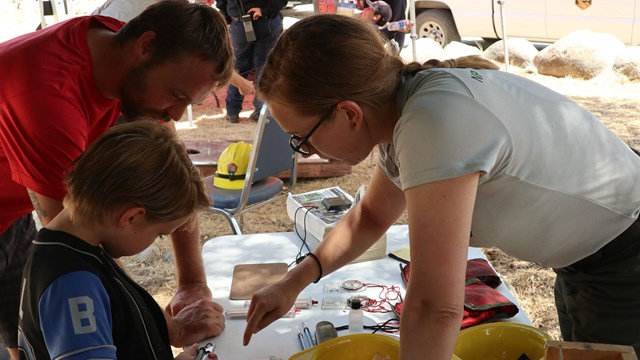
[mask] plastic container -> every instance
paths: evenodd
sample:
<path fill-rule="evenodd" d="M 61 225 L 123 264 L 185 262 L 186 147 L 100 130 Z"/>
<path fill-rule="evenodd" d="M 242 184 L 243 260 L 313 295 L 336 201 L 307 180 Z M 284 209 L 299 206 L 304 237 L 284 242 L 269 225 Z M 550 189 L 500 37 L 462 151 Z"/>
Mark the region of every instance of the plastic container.
<path fill-rule="evenodd" d="M 342 336 L 328 340 L 312 348 L 296 354 L 290 357 L 289 360 L 372 360 L 376 354 L 386 359 L 395 360 L 399 359 L 400 345 L 399 341 L 394 337 L 386 335 L 376 334 L 354 334 Z M 460 360 L 454 354 L 450 360 Z"/>
<path fill-rule="evenodd" d="M 406 32 L 412 22 L 409 20 L 400 20 L 398 21 L 392 22 L 388 22 L 386 26 L 387 30 L 392 31 L 397 31 Z"/>
<path fill-rule="evenodd" d="M 353 299 L 350 304 L 351 304 L 351 309 L 348 315 L 348 327 L 349 333 L 353 334 L 362 333 L 363 331 L 363 312 L 361 308 L 361 301 L 358 299 Z"/>
<path fill-rule="evenodd" d="M 524 353 L 530 360 L 539 360 L 544 357 L 546 340 L 552 340 L 549 335 L 540 329 L 519 323 L 509 322 L 497 322 L 493 323 L 481 324 L 460 331 L 458 339 L 453 354 L 464 360 L 508 359 L 513 360 L 517 359 Z"/>
<path fill-rule="evenodd" d="M 390 360 L 395 360 L 399 359 L 400 344 L 398 340 L 389 336 L 377 334 L 351 334 L 338 337 L 324 342 L 312 348 L 296 354 L 290 357 L 289 360 L 335 360 L 339 359 L 360 360 L 369 360 L 373 359 L 374 355 L 379 354 L 383 357 L 388 356 Z"/>

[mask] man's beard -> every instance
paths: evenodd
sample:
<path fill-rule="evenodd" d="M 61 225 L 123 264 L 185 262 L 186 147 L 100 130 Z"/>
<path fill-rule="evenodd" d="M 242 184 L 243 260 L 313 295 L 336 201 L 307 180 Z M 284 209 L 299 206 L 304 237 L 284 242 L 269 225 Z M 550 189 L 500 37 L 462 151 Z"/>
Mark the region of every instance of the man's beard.
<path fill-rule="evenodd" d="M 144 119 L 167 121 L 171 120 L 169 114 L 164 111 L 145 109 L 142 103 L 143 94 L 147 92 L 148 73 L 152 67 L 148 62 L 131 70 L 125 78 L 120 90 L 121 111 L 124 119 L 127 122 Z"/>

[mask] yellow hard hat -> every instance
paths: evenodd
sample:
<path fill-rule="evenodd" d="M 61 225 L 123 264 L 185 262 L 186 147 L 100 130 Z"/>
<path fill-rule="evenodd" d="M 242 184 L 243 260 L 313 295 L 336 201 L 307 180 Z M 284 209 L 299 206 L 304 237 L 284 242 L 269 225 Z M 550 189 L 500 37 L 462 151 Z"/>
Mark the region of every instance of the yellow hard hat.
<path fill-rule="evenodd" d="M 223 189 L 241 189 L 243 188 L 247 171 L 252 145 L 241 141 L 229 144 L 219 157 L 217 168 L 214 178 L 214 186 Z"/>

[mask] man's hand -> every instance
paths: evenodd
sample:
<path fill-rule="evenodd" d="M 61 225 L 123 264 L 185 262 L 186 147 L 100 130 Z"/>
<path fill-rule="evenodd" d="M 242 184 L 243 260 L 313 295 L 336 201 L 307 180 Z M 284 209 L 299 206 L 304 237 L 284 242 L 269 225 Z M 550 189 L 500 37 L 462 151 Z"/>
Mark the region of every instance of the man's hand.
<path fill-rule="evenodd" d="M 201 299 L 185 307 L 173 316 L 165 312 L 171 345 L 175 347 L 180 347 L 189 345 L 207 338 L 220 335 L 224 328 L 224 319 L 222 306 L 208 299 Z"/>
<path fill-rule="evenodd" d="M 405 27 L 403 31 L 405 33 L 410 33 L 413 27 L 413 22 L 410 20 L 404 20 L 407 21 L 407 25 Z"/>
<path fill-rule="evenodd" d="M 260 8 L 258 7 L 254 7 L 256 8 L 251 8 L 246 12 L 251 15 L 252 15 L 252 19 L 255 20 L 257 20 L 262 17 L 262 13 Z"/>
<path fill-rule="evenodd" d="M 176 293 L 169 304 L 166 306 L 165 311 L 173 317 L 183 309 L 191 304 L 196 302 L 201 299 L 212 300 L 212 295 L 210 290 L 206 284 L 195 283 L 191 284 L 180 285 Z"/>

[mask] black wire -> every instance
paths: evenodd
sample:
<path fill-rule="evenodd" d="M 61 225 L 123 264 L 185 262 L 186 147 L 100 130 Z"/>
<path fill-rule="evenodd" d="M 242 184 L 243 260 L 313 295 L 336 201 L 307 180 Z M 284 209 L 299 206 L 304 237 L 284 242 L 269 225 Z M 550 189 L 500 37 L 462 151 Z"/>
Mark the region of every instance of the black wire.
<path fill-rule="evenodd" d="M 317 208 L 317 206 L 309 207 L 301 206 L 296 209 L 294 213 L 294 227 L 296 234 L 302 243 L 295 257 L 295 260 L 288 265 L 289 268 L 294 264 L 299 264 L 306 256 L 302 256 L 302 251 L 306 246 L 307 252 L 312 252 L 308 245 L 306 241 L 307 235 L 308 234 L 306 224 L 308 214 L 312 210 Z M 297 224 L 297 215 L 299 210 L 303 209 L 307 209 L 304 215 L 303 220 L 303 225 L 304 237 L 300 233 Z"/>
<path fill-rule="evenodd" d="M 372 334 L 373 333 L 375 333 L 379 331 L 384 331 L 386 332 L 391 331 L 395 331 L 399 330 L 399 324 L 398 326 L 394 325 L 390 325 L 387 323 L 394 321 L 399 322 L 399 318 L 391 318 L 380 324 L 372 325 L 364 325 L 363 328 L 369 330 L 373 330 Z M 344 325 L 342 326 L 335 327 L 336 331 L 348 330 L 348 325 Z"/>
<path fill-rule="evenodd" d="M 375 330 L 373 332 L 374 334 L 379 331 L 398 331 L 399 329 L 399 319 L 397 318 L 393 318 L 387 320 L 381 324 L 377 324 L 373 326 L 366 326 L 363 328 L 367 328 Z M 388 323 L 393 321 L 398 322 L 398 325 L 389 325 Z"/>

